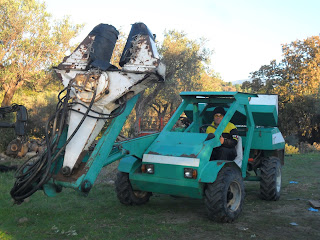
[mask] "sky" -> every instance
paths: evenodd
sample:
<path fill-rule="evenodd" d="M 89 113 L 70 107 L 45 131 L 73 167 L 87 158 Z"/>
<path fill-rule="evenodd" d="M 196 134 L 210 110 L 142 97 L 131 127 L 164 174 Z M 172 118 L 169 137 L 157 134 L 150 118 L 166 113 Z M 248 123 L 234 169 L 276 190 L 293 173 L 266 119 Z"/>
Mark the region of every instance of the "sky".
<path fill-rule="evenodd" d="M 159 1 L 143 0 L 123 0 L 119 1 L 101 0 L 46 0 L 47 11 L 52 14 L 53 18 L 60 19 L 67 14 L 73 23 L 81 23 L 86 24 L 77 40 L 81 42 L 94 27 L 100 23 L 107 23 L 128 34 L 134 22 L 144 22 L 152 32 L 157 35 L 157 40 L 162 41 L 165 30 L 173 30 L 184 31 L 190 39 L 207 38 L 207 47 L 213 50 L 211 68 L 220 75 L 224 81 L 237 83 L 237 81 L 249 79 L 250 72 L 258 70 L 260 66 L 268 64 L 275 58 L 278 62 L 282 57 L 281 45 L 297 40 L 302 40 L 312 36 L 320 36 L 320 0 L 314 0 L 195 0 L 163 0 Z"/>

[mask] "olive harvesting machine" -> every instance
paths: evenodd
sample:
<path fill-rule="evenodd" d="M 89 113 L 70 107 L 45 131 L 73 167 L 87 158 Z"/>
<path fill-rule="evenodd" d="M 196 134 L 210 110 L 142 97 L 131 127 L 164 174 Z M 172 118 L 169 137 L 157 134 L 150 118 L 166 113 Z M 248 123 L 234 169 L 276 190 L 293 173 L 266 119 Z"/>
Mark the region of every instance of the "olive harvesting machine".
<path fill-rule="evenodd" d="M 120 60 L 121 70 L 109 63 L 119 33 L 112 25 L 102 24 L 95 27 L 72 54 L 64 58 L 63 62 L 55 70 L 61 78 L 65 88 L 58 96 L 59 100 L 55 114 L 48 121 L 46 138 L 47 148 L 44 154 L 37 159 L 32 159 L 21 166 L 18 170 L 15 183 L 10 194 L 18 204 L 38 190 L 43 190 L 46 195 L 55 196 L 64 188 L 72 188 L 81 192 L 88 194 L 102 168 L 120 159 L 115 187 L 119 201 L 126 205 L 139 205 L 148 202 L 153 193 L 158 193 L 199 199 L 203 199 L 210 219 L 220 222 L 231 222 L 238 217 L 241 212 L 245 194 L 244 187 L 244 180 L 260 181 L 260 194 L 264 200 L 279 200 L 281 188 L 281 167 L 284 163 L 284 140 L 277 126 L 278 112 L 276 95 L 260 95 L 235 92 L 181 92 L 182 102 L 161 132 L 119 142 L 116 139 L 139 97 L 141 92 L 153 83 L 165 81 L 165 66 L 160 60 L 155 43 L 155 37 L 143 23 L 133 24 Z M 221 145 L 219 138 L 229 121 L 237 126 L 239 134 L 236 159 L 231 161 L 223 159 L 211 161 L 210 157 L 213 149 Z M 212 123 L 213 111 L 216 107 L 224 107 L 226 114 L 211 139 L 205 132 L 206 127 Z M 190 122 L 182 128 L 177 128 L 177 122 L 181 120 L 182 115 Z M 103 134 L 98 142 L 93 144 L 99 134 Z"/>

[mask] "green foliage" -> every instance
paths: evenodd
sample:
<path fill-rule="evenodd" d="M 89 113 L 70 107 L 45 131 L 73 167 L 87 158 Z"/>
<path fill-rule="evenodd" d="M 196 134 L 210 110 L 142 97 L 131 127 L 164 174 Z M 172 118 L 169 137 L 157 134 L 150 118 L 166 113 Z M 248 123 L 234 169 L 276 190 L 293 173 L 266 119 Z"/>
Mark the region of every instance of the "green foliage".
<path fill-rule="evenodd" d="M 252 82 L 245 82 L 241 85 L 243 90 L 257 93 L 278 94 L 279 98 L 279 125 L 282 133 L 286 136 L 297 134 L 300 141 L 307 141 L 311 143 L 320 140 L 319 129 L 320 131 L 320 100 L 319 95 L 320 73 L 320 36 L 314 36 L 303 40 L 299 40 L 283 45 L 282 49 L 283 55 L 283 59 L 278 63 L 274 60 L 268 65 L 261 66 L 259 70 L 251 73 Z"/>
<path fill-rule="evenodd" d="M 312 144 L 307 143 L 309 142 L 301 142 L 299 145 L 299 152 L 302 153 L 310 153 L 319 152 L 320 150 L 320 144 L 319 144 L 315 142 Z"/>
<path fill-rule="evenodd" d="M 44 137 L 46 124 L 50 116 L 55 113 L 57 101 L 57 96 L 58 92 L 42 92 L 34 96 L 22 97 L 27 100 L 27 104 L 25 106 L 29 109 L 28 114 L 29 118 L 28 125 L 28 135 L 31 137 L 41 138 Z"/>
<path fill-rule="evenodd" d="M 218 91 L 234 89 L 233 85 L 224 83 L 216 73 L 211 69 L 209 67 L 211 60 L 212 51 L 206 47 L 206 39 L 198 39 L 194 40 L 189 38 L 186 33 L 173 30 L 165 32 L 163 43 L 160 43 L 158 48 L 163 62 L 166 66 L 166 78 L 165 82 L 152 87 L 146 90 L 144 94 L 144 99 L 138 101 L 135 109 L 136 111 L 136 115 L 134 131 L 136 136 L 138 130 L 137 125 L 138 120 L 146 115 L 151 116 L 148 123 L 144 123 L 144 125 L 152 126 L 151 121 L 152 117 L 157 117 L 160 123 L 160 118 L 167 118 L 174 112 L 181 102 L 181 99 L 179 95 L 181 91 Z"/>
<path fill-rule="evenodd" d="M 3 240 L 10 240 L 13 238 L 4 232 L 0 231 L 0 239 Z"/>
<path fill-rule="evenodd" d="M 118 39 L 114 48 L 113 53 L 111 59 L 111 64 L 115 65 L 116 67 L 121 68 L 119 64 L 122 53 L 126 43 L 127 37 L 127 35 L 121 31 L 120 32 L 118 38 Z"/>
<path fill-rule="evenodd" d="M 53 21 L 49 13 L 46 12 L 45 4 L 34 0 L 2 0 L 0 3 L 0 37 L 1 41 L 0 48 L 0 77 L 1 89 L 5 92 L 2 103 L 2 107 L 10 104 L 15 91 L 27 83 L 28 87 L 34 89 L 39 90 L 44 88 L 52 78 L 50 69 L 62 60 L 66 53 L 71 50 L 70 40 L 74 38 L 82 27 L 82 25 L 72 25 L 67 17 L 63 19 Z"/>
<path fill-rule="evenodd" d="M 57 100 L 58 91 L 47 91 L 36 93 L 30 90 L 22 90 L 20 89 L 14 97 L 13 100 L 14 103 L 23 105 L 27 108 L 28 114 L 27 135 L 31 138 L 40 138 L 44 137 L 45 131 L 45 127 L 48 119 L 55 111 Z M 2 150 L 4 150 L 8 143 L 15 138 L 14 130 L 10 129 L 0 129 L 0 133 L 1 132 L 5 133 L 3 138 L 0 141 L 0 146 L 2 146 Z M 12 124 L 15 121 L 14 114 L 11 114 L 11 119 Z M 3 93 L 0 96 L 1 97 Z"/>
<path fill-rule="evenodd" d="M 202 77 L 205 72 L 205 65 L 210 62 L 210 56 L 211 52 L 205 47 L 205 40 L 203 39 L 195 40 L 189 39 L 185 33 L 172 30 L 165 33 L 165 37 L 159 50 L 163 62 L 166 66 L 166 80 L 156 97 L 152 102 L 155 110 L 160 114 L 166 111 L 165 108 L 169 108 L 171 111 L 176 108 L 181 101 L 179 94 L 182 91 L 193 91 L 200 90 L 202 85 L 201 80 Z"/>

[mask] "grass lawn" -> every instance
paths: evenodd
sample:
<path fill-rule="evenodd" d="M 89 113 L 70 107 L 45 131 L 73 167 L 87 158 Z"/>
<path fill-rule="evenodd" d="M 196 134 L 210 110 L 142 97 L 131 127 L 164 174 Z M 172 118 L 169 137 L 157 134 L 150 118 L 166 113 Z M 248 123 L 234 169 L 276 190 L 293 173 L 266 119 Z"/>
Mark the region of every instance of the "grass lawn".
<path fill-rule="evenodd" d="M 220 224 L 212 222 L 207 218 L 205 208 L 202 200 L 179 198 L 158 194 L 154 194 L 146 205 L 140 206 L 124 206 L 118 202 L 112 185 L 101 183 L 94 186 L 89 195 L 85 197 L 70 189 L 65 189 L 57 196 L 53 198 L 46 197 L 40 190 L 21 205 L 13 205 L 9 192 L 14 182 L 13 173 L 0 173 L 0 239 L 34 240 L 53 239 L 179 239 L 280 239 L 320 239 L 320 212 L 312 212 L 308 210 L 310 206 L 308 200 L 320 200 L 320 154 L 310 154 L 287 156 L 283 170 L 282 194 L 279 201 L 270 202 L 259 199 L 259 182 L 246 182 L 246 196 L 242 214 L 233 224 Z M 293 184 L 289 181 L 299 182 Z M 295 227 L 292 223 L 296 223 Z"/>

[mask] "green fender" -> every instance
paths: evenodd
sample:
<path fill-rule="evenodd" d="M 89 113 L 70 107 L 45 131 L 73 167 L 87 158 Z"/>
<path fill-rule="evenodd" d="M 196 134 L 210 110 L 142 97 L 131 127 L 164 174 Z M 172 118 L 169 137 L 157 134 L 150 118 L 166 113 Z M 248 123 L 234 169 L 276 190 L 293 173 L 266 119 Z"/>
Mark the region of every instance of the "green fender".
<path fill-rule="evenodd" d="M 216 179 L 220 171 L 225 165 L 232 166 L 237 168 L 241 171 L 237 164 L 236 164 L 232 161 L 219 160 L 217 161 L 210 161 L 205 164 L 200 172 L 199 178 L 199 182 L 206 183 L 213 183 Z"/>
<path fill-rule="evenodd" d="M 140 166 L 141 162 L 141 160 L 140 160 L 135 157 L 131 156 L 127 156 L 127 157 L 122 158 L 119 163 L 118 168 L 118 169 L 120 172 L 124 172 L 129 173 L 133 171 Z"/>

